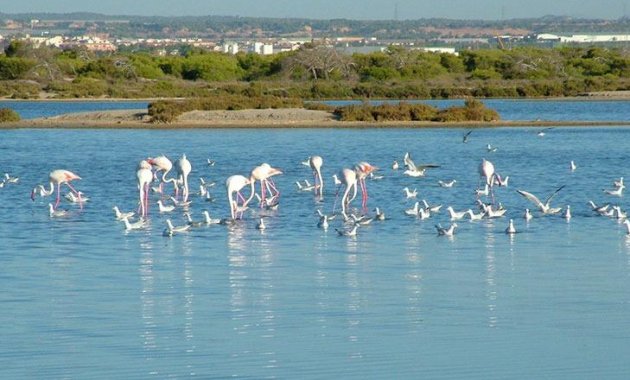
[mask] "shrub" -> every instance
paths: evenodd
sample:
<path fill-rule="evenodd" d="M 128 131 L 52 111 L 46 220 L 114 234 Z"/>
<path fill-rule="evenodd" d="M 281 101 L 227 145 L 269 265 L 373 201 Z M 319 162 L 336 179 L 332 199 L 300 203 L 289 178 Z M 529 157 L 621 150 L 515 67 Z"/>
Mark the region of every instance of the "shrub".
<path fill-rule="evenodd" d="M 16 122 L 21 120 L 20 116 L 17 112 L 12 109 L 8 108 L 1 108 L 0 111 L 0 123 L 9 122 Z"/>

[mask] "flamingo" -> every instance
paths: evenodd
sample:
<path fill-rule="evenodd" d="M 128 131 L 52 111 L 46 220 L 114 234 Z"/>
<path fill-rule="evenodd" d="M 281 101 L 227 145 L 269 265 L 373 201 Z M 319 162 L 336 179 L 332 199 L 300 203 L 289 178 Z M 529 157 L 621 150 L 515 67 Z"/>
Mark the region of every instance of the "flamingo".
<path fill-rule="evenodd" d="M 188 199 L 189 193 L 188 179 L 187 179 L 192 169 L 191 162 L 187 159 L 184 153 L 175 163 L 175 167 L 178 174 L 178 180 L 181 180 L 183 184 L 182 198 L 185 203 Z"/>
<path fill-rule="evenodd" d="M 82 178 L 70 171 L 62 169 L 58 169 L 49 173 L 49 189 L 47 190 L 41 185 L 36 186 L 31 193 L 31 198 L 34 202 L 36 192 L 37 193 L 38 191 L 40 195 L 51 195 L 54 191 L 55 185 L 57 189 L 56 203 L 54 205 L 54 209 L 56 209 L 60 202 L 60 187 L 62 184 L 66 184 L 74 194 L 78 197 L 80 205 L 82 209 L 82 202 L 80 194 L 74 188 L 70 183 L 71 181 L 75 180 L 79 180 Z"/>
<path fill-rule="evenodd" d="M 492 187 L 493 183 L 494 183 L 495 169 L 493 163 L 489 161 L 484 158 L 481 163 L 479 167 L 479 172 L 480 176 L 485 178 L 486 180 L 486 184 L 491 187 Z"/>
<path fill-rule="evenodd" d="M 367 208 L 367 204 L 368 196 L 366 184 L 365 179 L 368 175 L 377 170 L 378 168 L 366 162 L 359 162 L 355 167 L 356 176 L 359 184 L 361 186 L 362 198 L 362 206 L 365 211 Z"/>
<path fill-rule="evenodd" d="M 230 206 L 231 217 L 233 221 L 238 215 L 240 211 L 241 213 L 245 210 L 249 200 L 246 200 L 240 192 L 245 186 L 250 185 L 251 179 L 241 175 L 234 175 L 229 177 L 228 177 L 225 184 L 228 198 L 228 202 Z M 239 200 L 243 202 L 242 206 L 238 207 L 238 202 Z M 235 194 L 236 192 L 237 200 L 235 200 L 233 194 Z"/>
<path fill-rule="evenodd" d="M 341 200 L 342 213 L 345 220 L 347 217 L 346 208 L 351 201 L 356 197 L 357 189 L 356 185 L 357 183 L 357 173 L 353 170 L 345 168 L 339 174 L 341 178 L 339 183 L 345 186 L 344 193 Z M 348 196 L 351 190 L 353 190 L 353 195 L 351 199 L 348 199 Z"/>
<path fill-rule="evenodd" d="M 148 209 L 149 205 L 148 201 L 149 191 L 150 184 L 153 178 L 153 175 L 151 169 L 151 165 L 147 160 L 142 160 L 139 164 L 136 174 L 138 183 L 140 205 L 139 207 L 138 214 L 142 217 L 146 217 L 148 213 Z"/>
<path fill-rule="evenodd" d="M 248 204 L 254 196 L 255 192 L 255 182 L 260 180 L 261 192 L 261 200 L 260 205 L 261 209 L 266 203 L 266 190 L 269 191 L 271 199 L 278 198 L 280 194 L 273 182 L 270 178 L 273 176 L 284 173 L 280 169 L 274 168 L 267 163 L 263 163 L 252 170 L 250 174 L 250 180 L 251 192 L 250 197 L 247 201 Z"/>
<path fill-rule="evenodd" d="M 148 158 L 146 161 L 153 166 L 156 170 L 155 172 L 156 176 L 161 170 L 162 174 L 160 180 L 159 188 L 159 192 L 162 192 L 164 182 L 165 183 L 175 183 L 177 179 L 173 178 L 166 179 L 166 176 L 171 170 L 173 166 L 172 162 L 164 155 L 159 156 L 154 158 Z M 175 185 L 176 196 L 179 188 Z"/>
<path fill-rule="evenodd" d="M 321 168 L 323 164 L 323 160 L 321 156 L 311 156 L 309 159 L 309 166 L 313 171 L 315 186 L 315 195 L 319 197 L 319 201 L 323 199 L 323 189 L 324 185 L 323 180 L 321 173 Z"/>

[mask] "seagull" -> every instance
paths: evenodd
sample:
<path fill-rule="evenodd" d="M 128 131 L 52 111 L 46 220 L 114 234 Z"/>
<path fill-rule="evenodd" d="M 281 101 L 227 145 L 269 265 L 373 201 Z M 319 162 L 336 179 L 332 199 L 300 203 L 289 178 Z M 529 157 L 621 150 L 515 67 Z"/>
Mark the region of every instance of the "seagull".
<path fill-rule="evenodd" d="M 327 220 L 331 221 L 335 219 L 336 217 L 337 216 L 333 214 L 329 215 L 326 215 L 322 213 L 320 209 L 317 209 L 316 211 L 317 215 L 321 218 L 324 216 L 328 217 L 327 218 Z"/>
<path fill-rule="evenodd" d="M 385 213 L 380 210 L 379 207 L 376 207 L 374 211 L 375 211 L 375 219 L 378 221 L 383 221 L 386 219 L 385 214 Z"/>
<path fill-rule="evenodd" d="M 462 141 L 463 143 L 467 143 L 468 141 L 468 139 L 470 135 L 473 131 L 474 130 L 470 130 L 468 131 L 463 134 L 463 138 Z"/>
<path fill-rule="evenodd" d="M 419 202 L 415 202 L 413 208 L 405 210 L 405 214 L 411 216 L 418 216 L 419 214 Z"/>
<path fill-rule="evenodd" d="M 221 223 L 221 219 L 215 218 L 211 218 L 209 212 L 206 210 L 205 209 L 202 213 L 204 216 L 204 220 L 206 225 L 219 224 Z"/>
<path fill-rule="evenodd" d="M 133 223 L 129 221 L 129 217 L 125 217 L 121 219 L 123 222 L 125 226 L 125 230 L 128 231 L 133 230 L 140 229 L 144 228 L 147 224 L 146 220 L 141 218 L 137 221 Z"/>
<path fill-rule="evenodd" d="M 89 200 L 89 197 L 84 196 L 83 192 L 78 191 L 79 196 L 75 195 L 74 193 L 70 192 L 64 195 L 65 199 L 72 203 L 76 203 L 85 202 Z"/>
<path fill-rule="evenodd" d="M 486 148 L 489 153 L 493 153 L 497 151 L 499 149 L 495 147 L 494 148 L 491 144 L 487 144 Z"/>
<path fill-rule="evenodd" d="M 265 226 L 263 218 L 260 218 L 258 223 L 256 225 L 256 229 L 261 230 L 261 231 L 266 229 L 266 224 Z"/>
<path fill-rule="evenodd" d="M 508 185 L 509 180 L 509 176 L 507 176 L 504 178 L 502 178 L 497 172 L 494 177 L 494 184 L 499 186 L 500 187 L 507 187 Z"/>
<path fill-rule="evenodd" d="M 457 181 L 454 179 L 448 182 L 445 182 L 441 180 L 438 180 L 438 185 L 439 183 L 440 187 L 447 188 L 452 188 Z"/>
<path fill-rule="evenodd" d="M 577 167 L 574 161 L 572 159 L 570 162 L 570 171 L 573 172 L 577 169 Z"/>
<path fill-rule="evenodd" d="M 341 185 L 342 182 L 339 179 L 337 175 L 338 174 L 335 174 L 331 177 L 333 177 L 334 183 L 337 186 Z"/>
<path fill-rule="evenodd" d="M 416 198 L 417 194 L 418 194 L 417 189 L 413 188 L 415 189 L 412 191 L 407 187 L 404 187 L 403 190 L 405 192 L 406 196 L 407 199 L 414 198 Z"/>
<path fill-rule="evenodd" d="M 457 227 L 457 223 L 453 223 L 447 228 L 443 227 L 439 224 L 435 226 L 437 230 L 439 236 L 448 236 L 450 237 L 454 235 L 455 228 Z"/>
<path fill-rule="evenodd" d="M 391 167 L 394 170 L 398 170 L 399 168 L 399 163 L 395 160 L 394 160 Z"/>
<path fill-rule="evenodd" d="M 187 224 L 192 227 L 199 227 L 203 225 L 205 225 L 205 221 L 193 221 L 191 216 L 190 213 L 186 213 L 184 214 L 187 219 Z"/>
<path fill-rule="evenodd" d="M 365 216 L 357 217 L 356 215 L 352 214 L 350 214 L 351 218 L 356 225 L 367 225 L 371 223 L 372 222 L 374 218 L 370 218 Z"/>
<path fill-rule="evenodd" d="M 592 210 L 601 215 L 604 215 L 607 211 L 610 205 L 609 203 L 603 204 L 605 205 L 598 206 L 592 201 L 588 200 L 590 207 L 591 205 Z"/>
<path fill-rule="evenodd" d="M 548 131 L 554 128 L 555 127 L 550 127 L 542 129 L 537 132 L 537 136 L 541 137 L 545 136 L 546 132 L 547 131 Z"/>
<path fill-rule="evenodd" d="M 505 233 L 508 234 L 515 234 L 516 232 L 516 230 L 514 226 L 512 218 L 511 220 L 510 218 L 508 227 L 505 229 Z"/>
<path fill-rule="evenodd" d="M 349 230 L 344 230 L 336 229 L 337 232 L 339 236 L 354 237 L 357 235 L 358 224 L 356 224 Z"/>
<path fill-rule="evenodd" d="M 305 179 L 303 184 L 298 181 L 295 182 L 296 185 L 299 191 L 309 192 L 314 190 L 315 189 L 315 185 L 310 184 L 310 182 L 309 181 Z"/>
<path fill-rule="evenodd" d="M 448 213 L 449 211 L 450 219 L 451 221 L 455 220 L 459 220 L 463 219 L 468 212 L 468 210 L 460 212 L 455 212 L 451 206 L 448 206 L 447 209 Z"/>
<path fill-rule="evenodd" d="M 10 173 L 5 173 L 4 176 L 4 182 L 8 183 L 9 184 L 14 184 L 18 182 L 19 181 L 19 177 L 14 177 L 9 174 Z"/>
<path fill-rule="evenodd" d="M 69 215 L 69 212 L 66 210 L 55 210 L 53 204 L 51 203 L 49 203 L 49 215 L 51 218 L 60 217 L 64 217 Z"/>
<path fill-rule="evenodd" d="M 442 206 L 441 204 L 432 206 L 428 204 L 428 203 L 424 198 L 422 201 L 424 208 L 428 209 L 430 212 L 434 213 L 438 213 L 440 210 Z"/>
<path fill-rule="evenodd" d="M 507 211 L 507 209 L 506 209 L 501 206 L 500 205 L 498 209 L 495 210 L 491 205 L 485 209 L 486 215 L 490 218 L 499 218 L 504 216 Z"/>
<path fill-rule="evenodd" d="M 483 211 L 477 214 L 476 214 L 470 209 L 466 211 L 469 216 L 471 221 L 475 221 L 482 220 L 486 213 Z"/>
<path fill-rule="evenodd" d="M 523 196 L 532 202 L 540 209 L 542 213 L 546 215 L 551 214 L 556 214 L 561 212 L 562 208 L 554 208 L 550 207 L 550 202 L 555 195 L 565 187 L 565 184 L 557 189 L 546 199 L 544 203 L 540 201 L 537 197 L 530 193 L 525 191 L 520 190 L 516 190 L 519 194 Z"/>
<path fill-rule="evenodd" d="M 215 160 L 212 160 L 208 158 L 207 161 L 207 165 L 209 166 L 213 166 L 217 163 L 216 162 Z"/>
<path fill-rule="evenodd" d="M 528 221 L 532 219 L 533 217 L 529 209 L 527 207 L 525 210 L 524 217 L 526 221 Z"/>
<path fill-rule="evenodd" d="M 206 192 L 205 198 L 204 198 L 206 202 L 214 202 L 215 200 L 215 198 L 209 193 L 211 192 Z"/>
<path fill-rule="evenodd" d="M 630 235 L 630 222 L 629 220 L 625 220 L 624 223 L 626 227 L 626 234 L 629 235 Z"/>
<path fill-rule="evenodd" d="M 206 187 L 202 184 L 200 185 L 199 186 L 199 195 L 202 197 L 206 197 L 206 196 L 208 193 L 208 191 Z"/>
<path fill-rule="evenodd" d="M 416 165 L 411 158 L 409 153 L 407 152 L 404 157 L 404 162 L 406 169 L 403 174 L 413 177 L 420 177 L 425 176 L 426 169 L 431 168 L 436 168 L 441 166 L 433 164 Z"/>
<path fill-rule="evenodd" d="M 372 180 L 380 180 L 384 178 L 384 175 L 378 175 L 373 172 L 372 172 L 367 176 Z"/>
<path fill-rule="evenodd" d="M 570 209 L 570 205 L 567 205 L 564 215 L 564 217 L 568 222 L 572 217 Z"/>
<path fill-rule="evenodd" d="M 161 200 L 158 200 L 157 202 L 159 210 L 160 213 L 164 213 L 171 212 L 177 208 L 173 205 L 164 205 Z"/>
<path fill-rule="evenodd" d="M 170 197 L 171 200 L 176 207 L 187 207 L 191 205 L 192 201 L 179 201 L 173 197 Z"/>
<path fill-rule="evenodd" d="M 187 232 L 191 227 L 190 225 L 174 226 L 173 225 L 170 219 L 166 220 L 167 227 L 163 232 L 164 237 L 165 236 L 169 236 L 169 237 L 179 233 Z"/>
<path fill-rule="evenodd" d="M 216 182 L 210 182 L 206 181 L 203 177 L 200 177 L 200 182 L 203 187 L 207 188 L 214 187 L 216 184 Z"/>
<path fill-rule="evenodd" d="M 603 191 L 607 194 L 613 196 L 617 196 L 621 197 L 623 195 L 623 191 L 625 188 L 625 186 L 621 186 L 623 187 L 617 187 L 616 189 L 612 190 L 604 189 Z"/>
<path fill-rule="evenodd" d="M 488 196 L 489 194 L 489 188 L 488 184 L 485 184 L 485 186 L 483 190 L 479 189 L 477 189 L 476 188 L 475 193 L 477 197 L 484 196 Z"/>
<path fill-rule="evenodd" d="M 328 220 L 328 216 L 326 215 L 322 215 L 319 220 L 317 224 L 317 227 L 325 230 L 327 229 L 329 225 Z"/>
<path fill-rule="evenodd" d="M 431 214 L 430 210 L 426 208 L 421 208 L 418 210 L 418 214 L 417 216 L 422 220 L 424 220 L 430 218 Z"/>
<path fill-rule="evenodd" d="M 618 188 L 620 187 L 624 187 L 625 188 L 623 177 L 619 177 L 621 178 L 617 181 L 613 181 L 614 186 Z"/>
<path fill-rule="evenodd" d="M 121 220 L 125 218 L 130 218 L 135 215 L 135 212 L 121 212 L 117 206 L 115 206 L 114 205 L 113 210 L 115 214 L 116 220 Z"/>
<path fill-rule="evenodd" d="M 614 211 L 615 209 L 617 219 L 619 220 L 628 218 L 627 217 L 627 213 L 622 211 L 620 207 L 618 206 L 613 206 Z"/>

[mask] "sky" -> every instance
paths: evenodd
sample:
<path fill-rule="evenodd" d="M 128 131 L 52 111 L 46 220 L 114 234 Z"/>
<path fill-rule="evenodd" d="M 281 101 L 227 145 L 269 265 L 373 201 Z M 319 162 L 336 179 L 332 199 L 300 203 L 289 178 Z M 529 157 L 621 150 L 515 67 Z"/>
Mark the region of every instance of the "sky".
<path fill-rule="evenodd" d="M 581 18 L 593 18 L 616 19 L 627 15 L 630 10 L 630 0 L 436 0 L 98 0 L 0 0 L 0 12 L 12 13 L 46 12 L 50 13 L 93 12 L 114 15 L 140 15 L 147 16 L 226 15 L 248 17 L 293 17 L 317 19 L 345 18 L 350 19 L 399 19 L 440 18 L 497 20 L 515 18 L 539 17 L 547 15 L 566 16 Z"/>

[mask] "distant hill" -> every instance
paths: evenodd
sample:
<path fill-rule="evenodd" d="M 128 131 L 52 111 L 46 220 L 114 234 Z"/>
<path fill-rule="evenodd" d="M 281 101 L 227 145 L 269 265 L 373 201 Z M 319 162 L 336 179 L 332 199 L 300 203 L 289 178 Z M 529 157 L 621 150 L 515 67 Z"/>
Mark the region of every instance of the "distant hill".
<path fill-rule="evenodd" d="M 410 20 L 363 20 L 333 19 L 327 20 L 296 18 L 263 18 L 228 16 L 192 16 L 170 17 L 120 15 L 107 15 L 95 13 L 78 12 L 76 13 L 26 13 L 14 14 L 0 13 L 0 28 L 10 20 L 32 27 L 30 20 L 39 20 L 42 25 L 34 25 L 32 29 L 49 28 L 62 29 L 72 22 L 74 30 L 80 32 L 84 22 L 86 31 L 108 33 L 115 36 L 156 37 L 176 36 L 181 37 L 215 37 L 238 38 L 291 36 L 298 37 L 352 36 L 411 39 L 435 38 L 439 36 L 462 37 L 474 37 L 510 33 L 516 30 L 520 33 L 583 33 L 627 33 L 630 28 L 630 18 L 622 18 L 615 20 L 591 19 L 577 19 L 568 17 L 548 16 L 537 18 L 498 20 L 461 20 L 437 18 Z"/>

